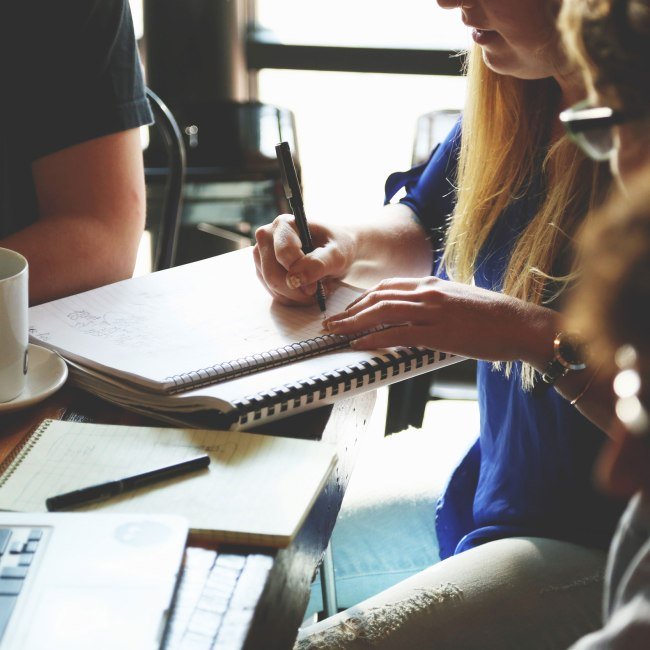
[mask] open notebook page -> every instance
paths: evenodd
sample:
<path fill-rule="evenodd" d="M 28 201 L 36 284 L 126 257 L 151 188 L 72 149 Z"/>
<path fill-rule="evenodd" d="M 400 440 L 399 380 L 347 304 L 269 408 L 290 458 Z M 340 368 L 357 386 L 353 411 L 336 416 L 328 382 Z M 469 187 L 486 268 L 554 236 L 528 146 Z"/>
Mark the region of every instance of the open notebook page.
<path fill-rule="evenodd" d="M 289 307 L 276 304 L 257 278 L 250 248 L 199 262 L 117 283 L 30 308 L 30 332 L 33 341 L 55 349 L 68 358 L 97 369 L 116 371 L 126 377 L 154 388 L 158 384 L 169 385 L 169 378 L 253 354 L 272 350 L 323 335 L 322 315 L 316 305 L 305 307 Z M 328 299 L 328 313 L 333 314 L 343 310 L 361 291 L 343 284 Z"/>
<path fill-rule="evenodd" d="M 205 450 L 212 458 L 209 468 L 128 493 L 81 510 L 97 509 L 122 512 L 175 513 L 188 517 L 192 529 L 203 532 L 209 537 L 226 541 L 257 542 L 278 546 L 287 545 L 300 526 L 336 461 L 333 445 L 313 441 L 234 432 L 118 426 L 46 420 L 18 459 L 0 478 L 0 510 L 44 512 L 46 498 L 94 484 L 135 474 L 190 458 Z"/>

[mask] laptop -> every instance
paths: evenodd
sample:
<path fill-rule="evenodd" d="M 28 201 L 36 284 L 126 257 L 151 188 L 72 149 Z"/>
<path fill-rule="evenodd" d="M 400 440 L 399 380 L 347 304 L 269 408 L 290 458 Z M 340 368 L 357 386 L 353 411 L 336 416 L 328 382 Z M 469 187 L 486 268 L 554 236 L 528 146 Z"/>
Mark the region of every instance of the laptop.
<path fill-rule="evenodd" d="M 0 516 L 0 650 L 110 650 L 157 650 L 163 643 L 183 560 L 188 531 L 188 524 L 181 517 L 167 516 L 57 513 L 29 514 L 2 512 Z"/>

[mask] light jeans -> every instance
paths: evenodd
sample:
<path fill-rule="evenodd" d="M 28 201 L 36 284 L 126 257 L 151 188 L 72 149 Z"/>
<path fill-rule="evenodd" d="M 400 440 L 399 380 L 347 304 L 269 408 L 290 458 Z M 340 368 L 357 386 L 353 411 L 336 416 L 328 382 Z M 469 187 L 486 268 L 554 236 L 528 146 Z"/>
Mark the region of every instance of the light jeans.
<path fill-rule="evenodd" d="M 298 650 L 377 648 L 384 650 L 416 650 L 420 649 L 451 650 L 538 650 L 565 649 L 581 636 L 599 626 L 606 553 L 565 542 L 539 538 L 509 538 L 488 543 L 440 562 L 385 591 L 335 616 L 300 630 L 296 646 Z"/>
<path fill-rule="evenodd" d="M 435 523 L 436 504 L 452 471 L 475 441 L 479 423 L 478 405 L 475 401 L 440 400 L 429 402 L 425 417 L 427 428 L 406 430 L 381 439 L 364 448 L 353 474 L 331 539 L 336 579 L 336 593 L 340 609 L 350 607 L 428 568 L 439 560 Z M 322 610 L 321 586 L 319 579 L 312 585 L 312 597 L 305 615 L 311 615 Z"/>

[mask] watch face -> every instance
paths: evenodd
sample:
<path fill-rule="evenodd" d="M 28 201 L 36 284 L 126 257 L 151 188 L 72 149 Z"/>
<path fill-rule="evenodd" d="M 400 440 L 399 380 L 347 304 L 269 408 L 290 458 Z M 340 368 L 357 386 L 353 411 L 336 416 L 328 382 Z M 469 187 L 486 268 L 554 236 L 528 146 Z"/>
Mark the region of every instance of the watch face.
<path fill-rule="evenodd" d="M 574 335 L 561 334 L 557 340 L 557 356 L 559 361 L 566 367 L 572 370 L 579 370 L 585 368 L 585 345 Z"/>

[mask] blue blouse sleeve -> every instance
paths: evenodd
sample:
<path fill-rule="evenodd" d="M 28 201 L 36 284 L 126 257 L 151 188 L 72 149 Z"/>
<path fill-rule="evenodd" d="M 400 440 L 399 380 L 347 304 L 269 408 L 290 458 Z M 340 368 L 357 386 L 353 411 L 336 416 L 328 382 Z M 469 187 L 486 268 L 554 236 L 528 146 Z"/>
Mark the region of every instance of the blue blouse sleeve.
<path fill-rule="evenodd" d="M 412 209 L 416 217 L 431 239 L 435 259 L 434 270 L 436 269 L 448 220 L 454 209 L 456 198 L 456 173 L 460 144 L 461 124 L 460 119 L 445 139 L 433 151 L 428 161 L 405 172 L 395 172 L 388 177 L 385 187 L 385 204 L 389 203 L 393 196 L 403 187 L 407 194 L 399 201 Z"/>

